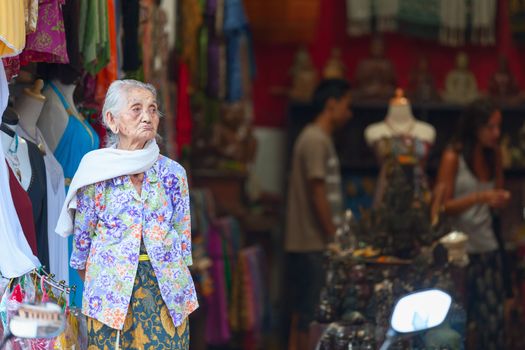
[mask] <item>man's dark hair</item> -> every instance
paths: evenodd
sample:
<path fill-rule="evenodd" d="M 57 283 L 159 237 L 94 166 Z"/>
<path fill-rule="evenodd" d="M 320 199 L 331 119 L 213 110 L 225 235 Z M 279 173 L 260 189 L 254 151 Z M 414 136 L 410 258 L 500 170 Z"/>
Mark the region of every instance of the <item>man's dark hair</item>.
<path fill-rule="evenodd" d="M 328 100 L 331 98 L 338 100 L 342 98 L 346 94 L 350 91 L 351 87 L 348 81 L 341 79 L 327 79 L 320 82 L 315 91 L 313 95 L 312 101 L 312 105 L 316 116 L 323 111 Z"/>

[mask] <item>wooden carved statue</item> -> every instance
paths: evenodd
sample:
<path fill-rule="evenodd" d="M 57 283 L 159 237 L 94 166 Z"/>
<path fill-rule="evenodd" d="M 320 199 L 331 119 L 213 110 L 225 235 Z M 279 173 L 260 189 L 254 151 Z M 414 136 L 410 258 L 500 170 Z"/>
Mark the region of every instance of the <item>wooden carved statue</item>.
<path fill-rule="evenodd" d="M 367 101 L 387 101 L 394 93 L 396 86 L 396 79 L 393 64 L 384 55 L 384 44 L 381 37 L 377 36 L 372 38 L 370 52 L 370 56 L 359 63 L 356 70 L 355 77 L 355 86 L 354 95 L 356 100 Z"/>

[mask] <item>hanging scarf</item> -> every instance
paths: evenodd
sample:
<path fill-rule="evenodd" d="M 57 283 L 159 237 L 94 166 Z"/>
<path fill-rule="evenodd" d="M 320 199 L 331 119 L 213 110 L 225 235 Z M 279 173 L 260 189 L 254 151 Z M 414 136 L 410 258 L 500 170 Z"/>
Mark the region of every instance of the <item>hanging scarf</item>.
<path fill-rule="evenodd" d="M 446 45 L 458 47 L 465 44 L 465 40 L 467 25 L 467 0 L 442 0 L 440 4 L 440 42 Z"/>
<path fill-rule="evenodd" d="M 510 28 L 514 40 L 518 45 L 525 46 L 525 2 L 521 0 L 509 0 L 509 6 Z"/>
<path fill-rule="evenodd" d="M 179 157 L 181 157 L 184 149 L 191 144 L 192 121 L 189 91 L 190 81 L 190 74 L 188 65 L 181 61 L 179 67 L 177 96 L 176 117 L 175 128 L 176 126 L 176 145 Z"/>
<path fill-rule="evenodd" d="M 388 32 L 393 31 L 397 29 L 397 18 L 399 7 L 399 0 L 373 0 L 373 6 L 374 12 L 376 19 L 376 23 L 377 31 L 382 32 Z"/>
<path fill-rule="evenodd" d="M 347 27 L 347 31 L 348 35 L 353 36 L 358 36 L 368 34 L 371 32 L 372 6 L 371 0 L 346 0 Z"/>
<path fill-rule="evenodd" d="M 486 46 L 495 44 L 495 29 L 497 8 L 497 4 L 496 0 L 476 0 L 471 2 L 472 21 L 471 26 L 471 43 Z"/>

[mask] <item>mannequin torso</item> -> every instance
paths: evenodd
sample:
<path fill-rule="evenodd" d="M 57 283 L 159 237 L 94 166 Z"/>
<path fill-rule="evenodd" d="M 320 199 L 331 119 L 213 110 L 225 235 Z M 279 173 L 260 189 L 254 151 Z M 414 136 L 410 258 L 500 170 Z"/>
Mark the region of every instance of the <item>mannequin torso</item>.
<path fill-rule="evenodd" d="M 378 141 L 385 138 L 390 138 L 396 136 L 408 136 L 419 139 L 433 145 L 435 138 L 435 131 L 434 127 L 427 123 L 417 120 L 412 113 L 409 105 L 391 105 L 386 116 L 384 121 L 369 125 L 365 130 L 365 138 L 368 145 L 372 146 Z"/>
<path fill-rule="evenodd" d="M 7 162 L 15 175 L 15 176 L 25 190 L 27 191 L 31 183 L 32 174 L 32 170 L 29 156 L 28 145 L 26 141 L 21 137 L 18 136 L 14 130 L 16 129 L 16 125 L 11 125 L 4 123 L 2 125 L 0 134 L 2 145 Z"/>
<path fill-rule="evenodd" d="M 392 99 L 384 121 L 370 125 L 365 130 L 365 138 L 367 143 L 375 152 L 381 167 L 374 200 L 374 208 L 380 206 L 389 181 L 389 170 L 393 164 L 407 166 L 411 175 L 407 178 L 413 185 L 415 198 L 425 198 L 429 192 L 424 171 L 424 166 L 431 146 L 435 140 L 435 128 L 429 124 L 418 120 L 413 116 L 409 103 L 399 90 L 396 98 Z"/>
<path fill-rule="evenodd" d="M 37 127 L 37 122 L 41 114 L 45 101 L 45 97 L 42 95 L 33 94 L 30 90 L 25 90 L 23 94 L 15 100 L 14 108 L 17 112 L 19 117 L 19 127 L 22 128 L 29 140 L 35 143 L 44 155 L 46 151 L 44 144 L 45 143 Z M 37 84 L 34 86 L 38 88 Z"/>
<path fill-rule="evenodd" d="M 50 85 L 46 85 L 42 93 L 46 98 L 42 111 L 38 119 L 37 127 L 41 130 L 49 149 L 54 152 L 67 126 L 69 119 L 69 113 L 65 109 L 61 100 Z M 52 82 L 65 98 L 72 112 L 78 115 L 73 102 L 73 93 L 77 85 L 66 85 L 57 80 L 53 80 Z"/>

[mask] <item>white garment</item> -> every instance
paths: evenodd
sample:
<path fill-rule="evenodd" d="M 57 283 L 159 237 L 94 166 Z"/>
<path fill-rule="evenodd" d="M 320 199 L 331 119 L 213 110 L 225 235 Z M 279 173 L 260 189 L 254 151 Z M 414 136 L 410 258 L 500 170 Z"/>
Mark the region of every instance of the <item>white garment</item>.
<path fill-rule="evenodd" d="M 74 214 L 76 207 L 76 194 L 77 190 L 85 186 L 124 175 L 128 175 L 140 173 L 149 169 L 157 161 L 159 154 L 159 149 L 155 140 L 151 140 L 143 149 L 131 151 L 112 148 L 97 149 L 86 154 L 82 159 L 70 185 L 64 204 L 62 208 L 57 226 L 55 230 L 60 236 L 67 237 L 73 233 L 74 218 Z"/>
<path fill-rule="evenodd" d="M 495 44 L 495 30 L 496 22 L 497 4 L 496 0 L 477 0 L 472 2 L 472 16 L 471 41 L 472 43 L 486 46 Z"/>
<path fill-rule="evenodd" d="M 373 10 L 376 18 L 377 24 L 376 24 L 378 32 L 388 32 L 393 31 L 397 29 L 397 17 L 399 9 L 399 0 L 373 0 Z"/>
<path fill-rule="evenodd" d="M 465 42 L 465 38 L 467 26 L 467 0 L 442 0 L 440 3 L 440 42 L 446 45 L 455 46 L 462 46 Z"/>
<path fill-rule="evenodd" d="M 23 233 L 12 198 L 9 185 L 9 177 L 3 151 L 0 146 L 0 240 L 0 272 L 3 277 L 10 278 L 18 277 L 41 265 L 37 257 L 34 256 L 30 247 Z M 0 60 L 0 121 L 7 104 L 9 92 L 3 64 Z"/>
<path fill-rule="evenodd" d="M 69 280 L 68 244 L 67 240 L 52 233 L 56 226 L 65 198 L 64 173 L 61 166 L 47 145 L 41 131 L 37 128 L 37 139 L 35 140 L 19 125 L 16 132 L 21 136 L 38 144 L 40 141 L 44 145 L 46 152 L 44 159 L 46 171 L 47 203 L 47 221 L 48 233 L 49 259 L 49 272 L 55 274 L 58 281 L 64 280 L 68 286 Z"/>
<path fill-rule="evenodd" d="M 372 8 L 372 0 L 346 0 L 347 26 L 347 31 L 348 35 L 353 36 L 358 36 L 368 34 L 371 32 Z"/>

